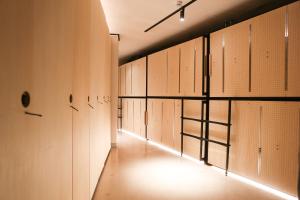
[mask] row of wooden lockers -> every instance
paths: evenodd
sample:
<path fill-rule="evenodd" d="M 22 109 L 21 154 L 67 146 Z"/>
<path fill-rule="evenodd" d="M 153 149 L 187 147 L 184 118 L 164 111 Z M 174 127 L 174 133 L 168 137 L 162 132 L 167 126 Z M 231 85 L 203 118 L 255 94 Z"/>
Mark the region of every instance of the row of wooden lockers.
<path fill-rule="evenodd" d="M 109 101 L 111 93 L 111 39 L 101 6 L 100 1 L 96 0 L 72 1 L 66 0 L 54 1 L 50 0 L 40 1 L 30 0 L 26 1 L 12 0 L 3 0 L 0 7 L 1 18 L 0 45 L 0 152 L 0 199 L 11 200 L 70 200 L 74 199 L 81 200 L 91 199 L 99 179 L 107 155 L 110 148 L 111 118 L 111 106 Z M 25 112 L 35 114 L 29 116 Z"/>
<path fill-rule="evenodd" d="M 229 171 L 230 171 L 257 181 L 293 195 L 297 194 L 298 161 L 299 145 L 300 119 L 300 103 L 257 102 L 233 102 L 232 113 L 232 123 Z M 174 149 L 180 152 L 181 110 L 181 100 L 148 100 L 148 121 L 147 132 L 148 138 L 162 144 Z M 135 133 L 145 138 L 145 125 L 144 121 L 145 103 L 145 99 L 122 99 L 122 128 Z M 212 143 L 209 143 L 208 162 L 218 167 L 225 168 L 226 154 L 226 148 Z M 228 102 L 224 101 L 213 101 L 211 104 L 210 115 L 212 120 L 227 123 L 227 116 Z M 200 142 L 194 138 L 184 137 L 184 153 L 198 159 L 200 158 Z M 184 103 L 184 116 L 196 118 L 199 118 L 201 111 L 201 103 L 198 101 L 190 101 L 186 100 Z M 216 124 L 210 124 L 210 139 L 226 142 L 227 128 Z M 183 131 L 200 137 L 200 123 L 189 121 L 184 121 Z"/>
<path fill-rule="evenodd" d="M 300 1 L 295 2 L 295 3 L 285 6 L 234 25 L 210 34 L 209 74 L 211 79 L 211 96 L 299 96 L 300 92 L 300 79 L 298 78 L 300 61 L 300 28 L 299 24 L 300 14 Z M 148 96 L 201 96 L 202 92 L 203 58 L 206 58 L 206 40 L 201 37 L 155 53 L 148 56 L 148 61 L 145 57 L 127 64 L 120 67 L 119 71 L 120 89 L 119 94 L 122 96 L 144 96 L 146 93 L 146 64 L 148 64 Z"/>

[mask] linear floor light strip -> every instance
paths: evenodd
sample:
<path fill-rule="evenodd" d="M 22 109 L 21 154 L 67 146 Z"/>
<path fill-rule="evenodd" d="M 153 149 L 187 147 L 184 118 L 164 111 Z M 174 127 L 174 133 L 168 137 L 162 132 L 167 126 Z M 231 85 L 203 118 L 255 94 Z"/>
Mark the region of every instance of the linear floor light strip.
<path fill-rule="evenodd" d="M 257 188 L 275 195 L 281 198 L 288 200 L 299 200 L 298 198 L 287 194 L 262 184 L 246 178 L 235 174 L 231 172 L 228 172 L 228 176 L 239 181 Z M 178 156 L 182 155 L 177 151 L 165 146 L 150 140 L 149 139 L 148 143 L 174 155 Z M 131 132 L 123 130 L 118 130 L 140 140 L 144 141 L 148 141 L 146 139 Z M 203 165 L 204 162 L 196 159 L 192 157 L 185 154 L 183 154 L 183 158 L 187 159 L 196 163 L 199 164 Z M 212 169 L 221 173 L 224 174 L 225 170 L 222 169 L 214 166 L 212 166 Z"/>
<path fill-rule="evenodd" d="M 139 140 L 144 141 L 148 141 L 146 139 L 138 135 L 128 131 L 122 129 L 118 129 L 120 130 L 118 131 L 126 134 Z"/>

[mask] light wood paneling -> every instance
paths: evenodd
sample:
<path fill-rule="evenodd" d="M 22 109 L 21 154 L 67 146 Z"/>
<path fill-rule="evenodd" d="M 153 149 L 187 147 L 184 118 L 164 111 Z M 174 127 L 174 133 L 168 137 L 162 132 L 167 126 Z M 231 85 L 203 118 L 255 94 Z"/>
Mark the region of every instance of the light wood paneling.
<path fill-rule="evenodd" d="M 287 95 L 290 96 L 300 96 L 300 84 L 299 80 L 300 80 L 298 75 L 300 70 L 299 68 L 300 62 L 300 58 L 299 54 L 300 50 L 300 28 L 299 24 L 300 14 L 300 2 L 298 1 L 294 3 L 287 6 L 288 22 L 288 65 L 287 90 L 288 90 Z"/>
<path fill-rule="evenodd" d="M 220 31 L 215 32 L 210 35 L 210 49 L 211 54 L 210 73 L 210 88 L 211 96 L 222 96 L 223 94 L 223 50 L 222 45 L 224 34 L 224 30 L 220 30 Z"/>
<path fill-rule="evenodd" d="M 161 100 L 148 100 L 148 118 L 149 116 L 148 123 L 148 138 L 156 142 L 161 143 L 162 135 L 162 126 L 163 108 L 163 101 Z"/>
<path fill-rule="evenodd" d="M 144 120 L 145 104 L 145 100 L 141 99 L 134 99 L 134 109 L 133 113 L 134 127 L 134 133 L 143 137 L 145 136 L 145 127 Z"/>
<path fill-rule="evenodd" d="M 151 96 L 162 96 L 166 95 L 167 91 L 167 85 L 168 81 L 167 74 L 167 52 L 165 51 L 161 51 L 154 54 L 149 55 L 148 58 L 148 95 Z"/>
<path fill-rule="evenodd" d="M 181 133 L 180 135 L 181 129 L 181 101 L 179 100 L 175 100 L 174 103 L 174 146 L 175 150 L 180 151 L 181 145 Z"/>
<path fill-rule="evenodd" d="M 132 63 L 129 63 L 125 65 L 125 78 L 126 76 L 125 81 L 126 81 L 125 86 L 126 87 L 125 91 L 125 95 L 128 96 L 132 96 Z"/>
<path fill-rule="evenodd" d="M 133 62 L 132 63 L 132 95 L 135 96 L 145 96 L 146 94 L 146 57 L 145 57 L 143 58 L 142 58 Z"/>
<path fill-rule="evenodd" d="M 171 96 L 175 96 L 179 95 L 179 45 L 172 47 L 167 50 L 167 62 L 168 60 L 167 69 L 167 73 L 168 71 L 167 78 L 168 81 L 167 86 L 167 95 Z"/>
<path fill-rule="evenodd" d="M 120 91 L 119 95 L 121 96 L 125 96 L 126 94 L 126 77 L 125 79 L 126 75 L 126 68 L 125 70 L 126 65 L 124 65 L 120 67 L 119 70 L 119 75 L 120 87 Z"/>
<path fill-rule="evenodd" d="M 163 105 L 162 124 L 162 141 L 160 142 L 166 146 L 173 148 L 174 146 L 174 113 L 174 100 L 165 100 L 163 101 Z"/>
<path fill-rule="evenodd" d="M 224 39 L 225 43 L 224 54 L 224 94 L 227 96 L 249 96 L 250 84 L 250 79 L 249 72 L 250 68 L 249 57 L 249 41 L 251 22 L 250 20 L 234 25 L 228 28 L 224 29 L 225 38 Z"/>
<path fill-rule="evenodd" d="M 195 94 L 196 88 L 195 89 L 196 83 L 195 75 L 196 67 L 196 57 L 195 40 L 192 40 L 187 42 L 180 44 L 180 94 L 182 95 L 191 96 Z"/>
<path fill-rule="evenodd" d="M 242 176 L 247 177 L 251 179 L 258 180 L 258 154 L 259 142 L 260 120 L 260 103 L 256 102 L 237 102 L 233 104 L 232 111 L 232 118 L 231 141 L 229 169 L 229 170 L 233 172 Z"/>
<path fill-rule="evenodd" d="M 299 145 L 299 104 L 295 103 L 264 103 L 263 106 L 261 121 L 261 141 L 262 149 L 261 160 L 262 160 L 260 177 L 261 181 L 276 188 L 293 195 L 297 194 L 298 161 Z"/>
<path fill-rule="evenodd" d="M 253 18 L 252 23 L 252 82 L 252 90 L 251 95 L 258 96 L 282 96 L 286 93 L 284 92 L 285 56 L 285 46 L 284 35 L 285 25 L 284 27 L 285 19 L 285 8 L 283 7 L 257 17 Z"/>
<path fill-rule="evenodd" d="M 196 39 L 195 40 L 195 75 L 194 73 L 195 79 L 195 91 L 194 95 L 198 96 L 202 96 L 202 85 L 203 67 L 203 50 L 204 52 L 203 45 L 203 37 L 201 37 Z"/>
<path fill-rule="evenodd" d="M 127 127 L 128 131 L 129 131 L 133 132 L 134 130 L 134 99 L 129 99 L 127 100 L 128 104 L 127 117 L 128 117 L 127 120 Z"/>
<path fill-rule="evenodd" d="M 225 168 L 226 154 L 226 148 L 222 146 L 213 143 L 209 143 L 208 155 L 208 162 L 212 164 L 221 168 Z M 210 103 L 210 120 L 215 121 L 227 123 L 228 103 L 227 101 L 213 101 L 211 102 Z M 220 125 L 216 124 L 210 124 L 209 128 L 210 132 L 209 138 L 213 140 L 214 140 L 226 143 L 227 139 L 227 127 L 225 126 Z"/>

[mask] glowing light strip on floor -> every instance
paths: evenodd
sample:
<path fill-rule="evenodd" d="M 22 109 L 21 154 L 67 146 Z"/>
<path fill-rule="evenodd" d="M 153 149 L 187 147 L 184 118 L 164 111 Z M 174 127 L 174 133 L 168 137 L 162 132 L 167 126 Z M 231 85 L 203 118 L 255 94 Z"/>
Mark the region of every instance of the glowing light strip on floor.
<path fill-rule="evenodd" d="M 275 195 L 281 198 L 288 200 L 299 200 L 298 198 L 287 194 L 262 184 L 249 179 L 235 174 L 230 172 L 228 172 L 228 176 L 239 181 L 257 188 Z M 151 145 L 155 146 L 163 150 L 172 154 L 180 157 L 181 153 L 175 150 L 155 142 L 150 140 L 147 141 L 146 139 L 131 132 L 120 129 L 119 131 L 120 131 L 129 135 L 142 141 L 146 141 Z M 183 154 L 183 158 L 187 159 L 196 163 L 199 164 L 203 165 L 205 163 L 202 161 L 200 161 L 192 157 L 185 154 Z M 223 174 L 226 172 L 222 169 L 214 166 L 211 168 Z"/>

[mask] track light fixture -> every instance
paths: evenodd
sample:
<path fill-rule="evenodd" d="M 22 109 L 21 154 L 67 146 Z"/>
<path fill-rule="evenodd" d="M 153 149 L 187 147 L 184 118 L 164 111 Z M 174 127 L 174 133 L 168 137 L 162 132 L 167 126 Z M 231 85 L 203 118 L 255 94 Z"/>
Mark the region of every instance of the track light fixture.
<path fill-rule="evenodd" d="M 148 32 L 149 31 L 157 26 L 171 17 L 179 12 L 180 12 L 180 21 L 184 21 L 184 11 L 185 13 L 184 9 L 192 4 L 198 0 L 192 0 L 190 1 L 184 5 L 183 5 L 179 8 L 170 14 L 159 21 L 145 30 L 144 32 Z M 182 4 L 177 4 L 178 6 Z"/>
<path fill-rule="evenodd" d="M 180 20 L 182 23 L 185 19 L 185 9 L 183 8 L 180 12 Z"/>

